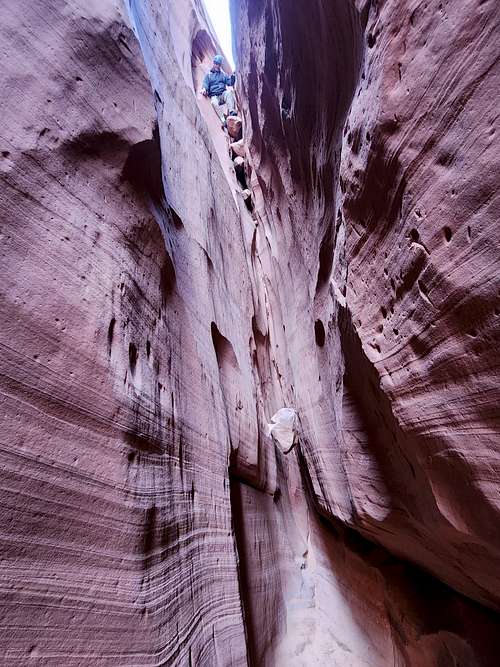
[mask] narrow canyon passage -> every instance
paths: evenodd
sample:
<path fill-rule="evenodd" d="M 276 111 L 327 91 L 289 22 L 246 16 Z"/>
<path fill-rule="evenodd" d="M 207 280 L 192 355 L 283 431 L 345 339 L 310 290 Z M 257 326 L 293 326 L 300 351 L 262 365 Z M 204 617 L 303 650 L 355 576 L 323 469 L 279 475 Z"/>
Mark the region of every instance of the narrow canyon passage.
<path fill-rule="evenodd" d="M 237 95 L 243 124 L 242 167 L 211 106 L 198 92 L 218 46 L 201 0 L 161 0 L 85 3 L 80 0 L 6 0 L 0 35 L 5 61 L 0 157 L 3 280 L 0 385 L 3 420 L 0 475 L 2 664 L 92 665 L 447 666 L 496 666 L 500 647 L 498 367 L 498 246 L 490 242 L 499 226 L 495 96 L 500 76 L 495 41 L 500 12 L 495 2 L 315 0 L 230 0 L 237 55 Z M 299 445 L 285 456 L 267 435 L 268 419 L 283 405 L 297 409 Z"/>

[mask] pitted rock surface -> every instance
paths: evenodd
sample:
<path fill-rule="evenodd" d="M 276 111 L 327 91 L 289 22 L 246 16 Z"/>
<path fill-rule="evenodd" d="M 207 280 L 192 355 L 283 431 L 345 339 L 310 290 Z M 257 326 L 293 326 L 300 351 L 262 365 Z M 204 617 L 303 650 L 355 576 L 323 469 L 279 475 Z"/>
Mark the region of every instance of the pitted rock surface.
<path fill-rule="evenodd" d="M 231 144 L 209 102 L 199 94 L 203 76 L 219 48 L 200 0 L 152 0 L 147 3 L 6 0 L 1 14 L 2 77 L 0 151 L 1 263 L 0 408 L 3 419 L 0 452 L 1 664 L 94 665 L 410 665 L 497 665 L 500 587 L 498 580 L 499 405 L 498 362 L 498 150 L 495 97 L 499 76 L 495 41 L 500 15 L 496 2 L 395 2 L 232 0 L 243 138 Z M 266 435 L 269 419 L 284 405 L 295 408 L 297 445 L 285 456 Z"/>

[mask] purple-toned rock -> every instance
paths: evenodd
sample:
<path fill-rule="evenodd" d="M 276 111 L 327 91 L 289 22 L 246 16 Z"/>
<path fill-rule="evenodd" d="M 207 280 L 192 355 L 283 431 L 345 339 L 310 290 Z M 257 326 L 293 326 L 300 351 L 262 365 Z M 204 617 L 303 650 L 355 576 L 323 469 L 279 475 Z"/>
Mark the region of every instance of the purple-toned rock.
<path fill-rule="evenodd" d="M 3 420 L 0 453 L 0 639 L 4 664 L 357 666 L 495 665 L 498 661 L 499 554 L 498 327 L 498 150 L 494 125 L 499 72 L 494 44 L 499 14 L 495 3 L 395 2 L 232 0 L 238 48 L 238 96 L 243 116 L 227 120 L 232 150 L 209 101 L 198 93 L 218 47 L 201 0 L 157 0 L 123 5 L 111 1 L 7 0 L 1 10 L 2 74 L 0 160 L 1 263 L 0 407 Z M 270 439 L 268 424 L 283 405 L 295 411 L 288 439 Z"/>

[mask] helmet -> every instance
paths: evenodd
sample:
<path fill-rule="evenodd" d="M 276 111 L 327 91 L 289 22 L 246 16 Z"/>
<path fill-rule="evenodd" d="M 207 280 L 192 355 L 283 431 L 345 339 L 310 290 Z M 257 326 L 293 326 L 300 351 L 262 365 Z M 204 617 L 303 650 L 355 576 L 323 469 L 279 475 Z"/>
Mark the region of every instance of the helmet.
<path fill-rule="evenodd" d="M 222 65 L 223 61 L 223 57 L 220 55 L 215 55 L 213 59 L 213 62 L 218 65 Z"/>

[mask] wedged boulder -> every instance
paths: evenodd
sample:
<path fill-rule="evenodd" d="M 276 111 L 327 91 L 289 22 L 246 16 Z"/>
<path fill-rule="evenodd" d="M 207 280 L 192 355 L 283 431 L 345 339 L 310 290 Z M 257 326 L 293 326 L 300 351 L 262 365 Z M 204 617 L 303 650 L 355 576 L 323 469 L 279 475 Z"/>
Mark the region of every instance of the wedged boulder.
<path fill-rule="evenodd" d="M 229 136 L 235 140 L 240 140 L 242 136 L 242 119 L 238 116 L 229 116 L 227 119 L 227 129 Z"/>
<path fill-rule="evenodd" d="M 230 144 L 230 147 L 234 153 L 238 156 L 245 158 L 246 154 L 246 149 L 245 144 L 243 139 L 234 142 Z"/>

